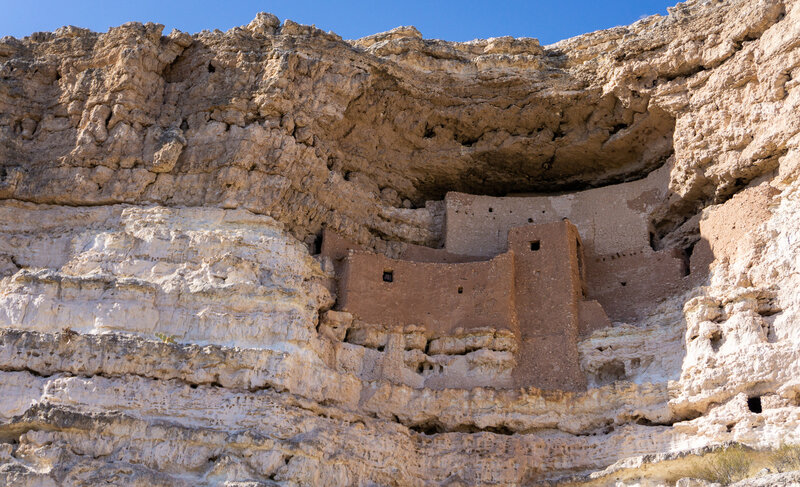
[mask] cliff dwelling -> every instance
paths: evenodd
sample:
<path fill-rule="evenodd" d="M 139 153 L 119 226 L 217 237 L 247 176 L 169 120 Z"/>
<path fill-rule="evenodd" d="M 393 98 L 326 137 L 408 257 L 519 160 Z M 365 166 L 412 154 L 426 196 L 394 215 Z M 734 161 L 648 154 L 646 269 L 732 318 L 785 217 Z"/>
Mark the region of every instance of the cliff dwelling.
<path fill-rule="evenodd" d="M 752 458 L 753 485 L 800 484 L 800 472 L 765 473 L 772 455 L 800 453 L 800 0 L 688 0 L 660 15 L 546 45 L 533 38 L 498 37 L 450 43 L 407 26 L 353 40 L 262 12 L 246 25 L 191 33 L 132 21 L 100 33 L 71 26 L 18 38 L 0 34 L 0 486 L 401 486 L 694 486 L 698 467 L 735 452 Z M 471 10 L 450 14 L 443 5 L 441 19 L 488 21 Z M 541 19 L 540 10 L 561 3 L 522 2 Z M 38 21 L 40 16 L 21 2 L 18 9 Z M 617 13 L 615 6 L 595 1 L 597 9 Z"/>
<path fill-rule="evenodd" d="M 338 332 L 347 341 L 364 343 L 366 330 L 412 330 L 425 336 L 424 362 L 438 363 L 439 367 L 418 367 L 422 380 L 408 380 L 410 373 L 395 374 L 400 381 L 427 387 L 470 387 L 489 384 L 500 388 L 531 387 L 553 390 L 586 390 L 587 376 L 581 369 L 577 343 L 597 329 L 635 320 L 651 304 L 688 288 L 692 264 L 680 251 L 652 249 L 652 230 L 648 210 L 662 201 L 667 166 L 641 180 L 556 196 L 517 195 L 498 197 L 449 192 L 443 200 L 444 225 L 442 249 L 406 244 L 395 258 L 364 248 L 327 229 L 322 235 L 321 256 L 332 261 L 336 276 L 337 310 L 351 315 L 358 325 L 352 330 Z M 485 353 L 484 362 L 496 361 L 486 374 L 432 358 L 430 343 L 471 338 L 475 343 L 457 350 L 462 355 Z M 500 345 L 486 337 L 505 336 Z M 698 251 L 695 262 L 702 258 Z"/>

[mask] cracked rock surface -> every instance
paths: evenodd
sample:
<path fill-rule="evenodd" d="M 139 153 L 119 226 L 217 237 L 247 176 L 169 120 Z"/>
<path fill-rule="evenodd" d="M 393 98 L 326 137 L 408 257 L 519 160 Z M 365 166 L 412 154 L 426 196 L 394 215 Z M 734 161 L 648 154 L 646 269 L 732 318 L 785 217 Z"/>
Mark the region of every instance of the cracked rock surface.
<path fill-rule="evenodd" d="M 639 465 L 733 442 L 764 449 L 800 441 L 800 110 L 800 0 L 692 0 L 639 22 L 542 46 L 534 39 L 497 38 L 460 43 L 426 39 L 410 26 L 352 41 L 266 14 L 227 32 L 163 33 L 161 25 L 129 23 L 100 34 L 73 27 L 0 42 L 0 484 L 28 486 L 129 485 L 528 485 L 545 482 L 668 486 L 674 479 L 654 468 L 645 484 L 633 473 Z M 709 271 L 688 290 L 642 306 L 641 318 L 597 330 L 577 344 L 590 387 L 586 392 L 411 387 L 392 378 L 423 361 L 416 330 L 380 330 L 380 344 L 365 330 L 362 344 L 343 341 L 347 318 L 335 312 L 331 263 L 314 255 L 323 227 L 371 249 L 396 256 L 407 244 L 442 246 L 444 193 L 557 195 L 641 179 L 660 167 L 666 174 L 663 200 L 648 209 L 653 250 L 676 249 L 705 261 Z M 479 351 L 487 371 L 505 354 L 503 347 Z"/>

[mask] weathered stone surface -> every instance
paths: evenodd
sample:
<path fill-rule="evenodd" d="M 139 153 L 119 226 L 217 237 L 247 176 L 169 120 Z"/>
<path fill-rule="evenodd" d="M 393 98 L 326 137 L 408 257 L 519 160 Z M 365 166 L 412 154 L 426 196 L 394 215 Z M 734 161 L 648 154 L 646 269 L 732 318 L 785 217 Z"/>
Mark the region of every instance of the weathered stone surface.
<path fill-rule="evenodd" d="M 129 23 L 100 34 L 73 27 L 0 42 L 0 483 L 11 485 L 338 485 L 526 485 L 554 480 L 595 485 L 665 485 L 685 459 L 734 440 L 759 449 L 800 442 L 800 204 L 800 3 L 796 0 L 693 0 L 633 24 L 542 46 L 534 39 L 499 38 L 458 43 L 426 39 L 410 26 L 352 41 L 267 14 L 229 32 L 163 33 L 161 25 Z M 518 342 L 505 330 L 462 330 L 441 337 L 420 326 L 392 327 L 331 310 L 337 297 L 333 262 L 315 254 L 323 227 L 370 249 L 398 258 L 414 244 L 440 246 L 445 242 L 443 196 L 450 190 L 489 196 L 534 194 L 553 218 L 585 219 L 597 255 L 612 255 L 634 233 L 636 249 L 685 261 L 684 287 L 659 292 L 578 342 L 580 365 L 589 387 L 585 393 L 496 388 L 509 374 Z M 603 218 L 588 218 L 573 191 L 595 187 L 605 196 L 589 206 Z M 615 183 L 634 180 L 652 190 L 643 198 L 616 198 Z M 454 388 L 452 377 L 473 377 L 478 387 Z M 793 482 L 791 474 L 741 485 Z M 625 203 L 624 221 L 607 217 Z"/>

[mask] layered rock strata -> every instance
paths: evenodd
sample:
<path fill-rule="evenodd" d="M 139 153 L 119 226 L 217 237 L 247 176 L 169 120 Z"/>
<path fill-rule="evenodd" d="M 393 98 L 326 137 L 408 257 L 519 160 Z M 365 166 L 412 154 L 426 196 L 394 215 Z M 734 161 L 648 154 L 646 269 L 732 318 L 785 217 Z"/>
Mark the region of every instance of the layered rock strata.
<path fill-rule="evenodd" d="M 680 4 L 665 15 L 543 46 L 534 39 L 498 38 L 461 43 L 428 40 L 410 26 L 352 41 L 263 13 L 245 27 L 190 35 L 132 22 L 100 34 L 73 27 L 0 42 L 0 483 L 14 485 L 524 485 L 542 481 L 667 484 L 675 473 L 654 467 L 631 469 L 655 458 L 673 459 L 735 440 L 759 449 L 800 441 L 800 326 L 798 322 L 800 194 L 800 2 L 793 0 L 698 0 Z M 494 329 L 430 338 L 424 328 L 362 322 L 335 311 L 334 265 L 317 255 L 320 234 L 327 228 L 377 253 L 398 258 L 413 245 L 441 248 L 447 239 L 443 199 L 451 190 L 483 197 L 541 197 L 560 218 L 577 193 L 656 181 L 653 194 L 636 207 L 647 233 L 642 252 L 678 258 L 691 279 L 636 300 L 605 296 L 620 307 L 612 322 L 576 343 L 588 390 L 573 392 L 494 388 L 491 379 L 472 389 L 424 384 L 446 365 L 490 378 L 508 368 L 513 339 Z M 605 217 L 597 234 L 613 236 L 630 228 Z M 596 248 L 610 241 L 582 236 Z"/>

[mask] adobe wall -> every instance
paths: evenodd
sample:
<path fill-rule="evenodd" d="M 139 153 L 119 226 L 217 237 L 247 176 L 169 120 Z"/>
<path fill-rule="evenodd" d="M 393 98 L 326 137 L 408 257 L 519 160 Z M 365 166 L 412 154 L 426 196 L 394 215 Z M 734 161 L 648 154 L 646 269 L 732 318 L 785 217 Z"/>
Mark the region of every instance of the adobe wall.
<path fill-rule="evenodd" d="M 610 323 L 598 302 L 584 300 L 583 274 L 586 272 L 580 236 L 575 226 L 566 220 L 511 229 L 508 236 L 508 251 L 488 260 L 464 263 L 431 263 L 392 259 L 380 254 L 350 249 L 344 239 L 333 237 L 329 246 L 323 248 L 331 257 L 342 256 L 338 308 L 351 313 L 362 321 L 393 326 L 422 325 L 431 336 L 450 336 L 478 328 L 491 328 L 511 331 L 518 342 L 516 364 L 509 378 L 514 386 L 566 390 L 584 390 L 587 383 L 579 364 L 577 344 L 579 336 Z"/>
<path fill-rule="evenodd" d="M 581 270 L 579 259 L 580 238 L 576 228 L 568 222 L 560 222 L 511 229 L 508 235 L 509 249 L 514 255 L 516 262 L 516 273 L 514 281 L 516 308 L 520 332 L 520 344 L 516 367 L 512 373 L 517 386 L 534 386 L 545 389 L 581 390 L 586 388 L 586 378 L 580 368 L 577 345 L 579 329 L 579 303 L 582 299 Z"/>
<path fill-rule="evenodd" d="M 712 206 L 705 210 L 699 223 L 700 239 L 693 245 L 690 261 L 690 274 L 687 279 L 689 287 L 701 285 L 711 272 L 714 262 L 737 261 L 747 260 L 747 254 L 760 247 L 759 239 L 763 238 L 760 232 L 762 226 L 772 215 L 770 208 L 773 198 L 780 192 L 765 181 L 759 185 L 747 188 L 736 194 L 729 200 L 723 204 Z"/>
<path fill-rule="evenodd" d="M 334 231 L 327 228 L 323 230 L 323 235 L 320 253 L 323 256 L 331 258 L 336 263 L 337 263 L 346 257 L 350 250 L 357 250 L 361 251 L 366 250 L 363 246 L 359 245 L 352 241 L 343 237 Z"/>
<path fill-rule="evenodd" d="M 386 317 L 375 308 L 382 308 L 388 297 L 395 301 L 400 295 L 413 297 L 414 309 L 407 312 L 433 316 L 446 310 L 441 320 L 462 321 L 450 318 L 454 310 L 448 307 L 448 302 L 460 309 L 467 303 L 473 303 L 480 309 L 485 305 L 479 295 L 499 290 L 515 294 L 517 311 L 522 315 L 528 316 L 528 329 L 534 335 L 562 333 L 565 328 L 558 320 L 565 314 L 577 316 L 577 304 L 583 297 L 580 239 L 576 228 L 568 222 L 560 222 L 515 228 L 510 231 L 508 249 L 514 254 L 502 253 L 493 259 L 469 263 L 423 262 L 401 259 L 391 259 L 380 254 L 349 249 L 346 240 L 336 237 L 330 238 L 330 248 L 323 244 L 323 250 L 335 258 L 344 256 L 345 264 L 341 278 L 339 302 L 341 308 L 351 312 L 366 321 L 373 321 L 370 316 L 380 317 L 374 322 L 386 322 L 393 319 L 399 324 L 425 324 L 425 318 L 418 316 L 415 320 L 400 316 L 403 312 Z M 429 249 L 431 253 L 415 255 L 420 259 L 435 258 L 445 253 L 436 249 Z M 387 282 L 382 278 L 385 271 L 392 271 L 392 282 Z M 567 326 L 577 330 L 577 318 Z M 499 285 L 496 280 L 505 280 L 507 284 Z M 486 312 L 478 312 L 479 317 L 486 316 Z M 362 304 L 354 295 L 364 298 Z M 492 304 L 501 302 L 493 297 Z M 514 301 L 507 301 L 510 306 L 516 305 Z M 450 301 L 454 294 L 459 298 Z"/>
<path fill-rule="evenodd" d="M 490 256 L 505 251 L 507 244 L 507 234 L 510 229 L 526 225 L 555 222 L 567 218 L 577 227 L 581 235 L 587 256 L 633 251 L 649 246 L 649 233 L 648 210 L 666 197 L 669 166 L 665 165 L 641 180 L 556 196 L 519 196 L 497 197 L 473 195 L 451 192 L 446 195 L 445 249 L 456 254 Z"/>
<path fill-rule="evenodd" d="M 412 244 L 402 243 L 402 248 L 397 256 L 398 259 L 418 262 L 443 263 L 453 263 L 483 261 L 486 257 L 453 254 L 444 249 L 438 249 Z M 364 246 L 357 244 L 333 231 L 326 228 L 323 232 L 322 246 L 320 251 L 321 255 L 329 257 L 333 260 L 335 264 L 338 263 L 347 256 L 349 250 L 363 251 L 367 250 Z"/>
<path fill-rule="evenodd" d="M 584 276 L 586 298 L 598 300 L 609 318 L 614 321 L 633 321 L 652 303 L 665 296 L 680 292 L 689 285 L 684 275 L 686 267 L 684 260 L 668 251 L 653 251 L 650 245 L 650 227 L 648 216 L 651 209 L 666 197 L 670 166 L 666 165 L 642 180 L 556 196 L 525 196 L 493 197 L 448 193 L 446 197 L 445 241 L 447 249 L 452 252 L 473 255 L 491 255 L 499 249 L 506 249 L 508 230 L 525 225 L 540 224 L 568 218 L 577 228 L 582 240 L 586 262 Z"/>
<path fill-rule="evenodd" d="M 454 254 L 445 249 L 437 249 L 411 244 L 406 244 L 403 250 L 400 252 L 398 257 L 403 260 L 409 260 L 417 262 L 461 263 L 466 262 L 473 262 L 486 260 L 485 257 Z"/>
<path fill-rule="evenodd" d="M 579 303 L 578 311 L 579 319 L 579 331 L 578 329 L 579 338 L 583 338 L 588 336 L 596 330 L 608 327 L 612 325 L 602 305 L 597 300 L 584 300 Z"/>
<path fill-rule="evenodd" d="M 502 254 L 488 261 L 453 264 L 427 263 L 391 259 L 380 254 L 353 251 L 345 259 L 344 273 L 340 278 L 338 308 L 349 312 L 366 322 L 400 326 L 412 324 L 421 325 L 434 334 L 453 334 L 458 327 L 466 329 L 485 327 L 509 330 L 517 333 L 513 299 L 514 271 L 514 256 L 510 253 Z M 391 283 L 384 279 L 384 272 L 391 272 Z"/>
<path fill-rule="evenodd" d="M 602 256 L 586 257 L 586 268 L 587 298 L 597 300 L 610 318 L 617 321 L 631 322 L 643 315 L 648 306 L 663 298 L 680 292 L 687 288 L 686 264 L 682 258 L 676 256 L 670 251 L 654 251 L 649 248 L 636 252 Z"/>
<path fill-rule="evenodd" d="M 715 260 L 742 260 L 745 255 L 760 246 L 753 241 L 758 239 L 760 226 L 771 217 L 770 205 L 772 198 L 780 192 L 767 182 L 760 185 L 744 189 L 723 204 L 711 207 L 705 211 L 699 224 L 701 237 L 707 242 L 705 245 L 708 255 L 706 259 L 706 266 Z M 696 253 L 699 257 L 702 250 L 701 242 L 698 242 L 692 255 L 693 261 Z"/>

